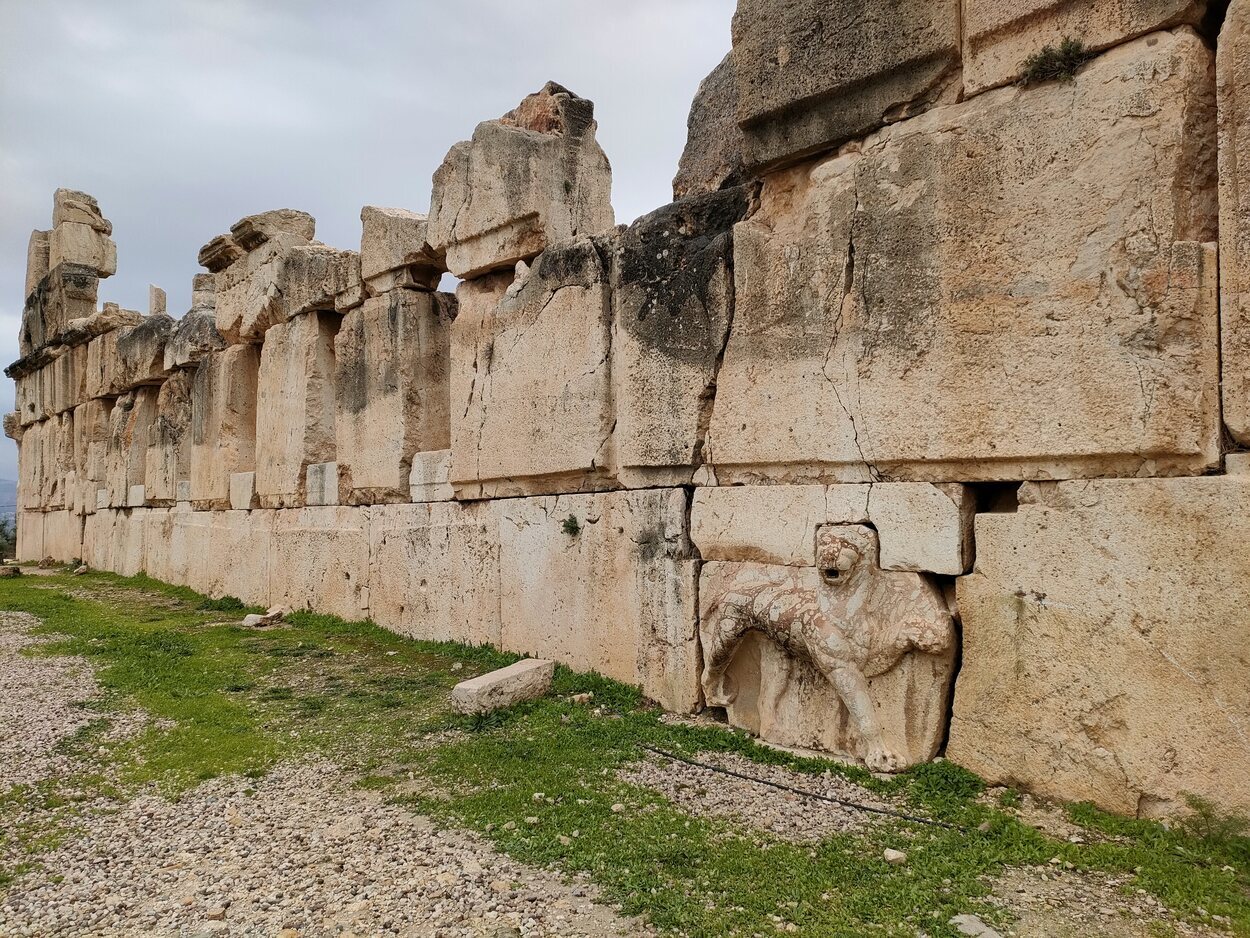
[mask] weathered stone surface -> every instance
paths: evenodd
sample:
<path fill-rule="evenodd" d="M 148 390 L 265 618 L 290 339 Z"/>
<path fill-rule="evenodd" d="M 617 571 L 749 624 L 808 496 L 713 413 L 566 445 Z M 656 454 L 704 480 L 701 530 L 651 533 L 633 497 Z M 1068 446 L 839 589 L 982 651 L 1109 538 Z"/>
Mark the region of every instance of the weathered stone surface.
<path fill-rule="evenodd" d="M 243 256 L 245 252 L 229 235 L 218 235 L 202 247 L 198 254 L 198 263 L 214 274 L 226 269 Z"/>
<path fill-rule="evenodd" d="M 231 474 L 229 484 L 229 490 L 230 510 L 248 511 L 259 506 L 259 502 L 256 496 L 256 472 L 241 472 Z"/>
<path fill-rule="evenodd" d="M 686 496 L 680 488 L 504 500 L 491 504 L 499 512 L 501 645 L 507 650 L 557 660 L 579 670 L 592 670 L 634 686 L 669 709 L 690 712 L 699 703 L 696 591 L 696 568 L 685 532 Z"/>
<path fill-rule="evenodd" d="M 337 460 L 342 481 L 353 504 L 409 500 L 409 476 L 414 452 L 448 449 L 450 441 L 450 355 L 452 321 L 456 318 L 456 299 L 450 295 L 398 289 L 369 300 L 345 316 L 335 342 Z"/>
<path fill-rule="evenodd" d="M 19 341 L 20 352 L 24 357 L 45 345 L 58 340 L 70 321 L 91 316 L 96 310 L 99 275 L 94 269 L 83 265 L 67 264 L 54 268 L 40 281 L 26 298 Z"/>
<path fill-rule="evenodd" d="M 149 307 L 148 312 L 149 316 L 167 315 L 167 296 L 165 291 L 161 288 L 154 285 L 149 285 Z"/>
<path fill-rule="evenodd" d="M 20 443 L 23 433 L 19 414 L 15 411 L 5 413 L 3 419 L 3 426 L 4 434 L 7 438 Z"/>
<path fill-rule="evenodd" d="M 182 319 L 177 321 L 166 342 L 163 364 L 164 370 L 168 372 L 193 366 L 211 352 L 225 348 L 226 343 L 216 328 L 215 312 L 211 308 L 189 311 Z"/>
<path fill-rule="evenodd" d="M 361 276 L 366 281 L 394 271 L 410 269 L 416 283 L 430 290 L 436 289 L 443 272 L 442 264 L 427 242 L 427 216 L 402 209 L 366 206 L 361 209 L 362 234 L 360 256 Z"/>
<path fill-rule="evenodd" d="M 435 174 L 427 237 L 436 254 L 445 256 L 446 268 L 459 278 L 473 278 L 533 257 L 550 245 L 570 238 L 601 233 L 613 227 L 614 217 L 610 201 L 611 171 L 607 158 L 595 140 L 594 104 L 551 82 L 503 118 L 478 124 L 471 141 L 456 144 Z"/>
<path fill-rule="evenodd" d="M 179 500 L 177 488 L 180 481 L 189 479 L 190 471 L 193 373 L 187 369 L 173 373 L 160 387 L 157 395 L 155 415 L 149 431 L 146 457 L 145 482 L 147 499 L 151 504 L 164 505 Z"/>
<path fill-rule="evenodd" d="M 60 334 L 59 341 L 67 345 L 87 344 L 93 338 L 111 331 L 132 328 L 143 322 L 145 316 L 137 311 L 121 309 L 116 303 L 105 303 L 102 310 L 93 313 L 83 318 L 70 320 Z"/>
<path fill-rule="evenodd" d="M 335 457 L 335 337 L 341 320 L 337 314 L 313 312 L 273 326 L 267 331 L 261 351 L 258 381 L 256 469 L 256 490 L 263 507 L 278 508 L 304 505 L 306 470 L 310 464 L 332 462 Z"/>
<path fill-rule="evenodd" d="M 733 54 L 729 53 L 715 69 L 701 82 L 691 107 L 688 122 L 688 137 L 673 184 L 673 198 L 678 200 L 740 184 L 747 180 L 743 154 L 743 137 L 737 122 L 738 94 Z"/>
<path fill-rule="evenodd" d="M 85 519 L 82 555 L 82 561 L 92 568 L 111 571 L 126 576 L 133 576 L 147 570 L 147 552 L 146 533 L 153 517 L 169 514 L 167 509 L 137 508 L 133 509 L 106 509 L 98 511 Z"/>
<path fill-rule="evenodd" d="M 452 709 L 461 714 L 482 714 L 513 706 L 519 703 L 545 696 L 550 693 L 556 662 L 536 659 L 525 659 L 508 666 L 459 683 L 451 690 Z"/>
<path fill-rule="evenodd" d="M 129 508 L 138 507 L 144 507 L 146 504 L 146 495 L 145 486 L 140 484 L 130 486 L 125 499 L 124 505 Z"/>
<path fill-rule="evenodd" d="M 1250 535 L 1244 507 L 1250 497 L 1250 479 L 1232 476 L 1206 478 L 1065 482 L 1024 485 L 1018 512 L 977 515 L 977 566 L 957 583 L 965 649 L 956 692 L 948 756 L 989 779 L 1058 798 L 1090 801 L 1110 810 L 1146 817 L 1185 811 L 1185 794 L 1200 795 L 1225 810 L 1244 815 L 1250 805 L 1250 683 L 1245 680 L 1250 644 L 1250 563 L 1245 546 Z"/>
<path fill-rule="evenodd" d="M 335 461 L 308 465 L 306 470 L 305 495 L 305 505 L 310 506 L 336 506 L 340 504 L 340 497 L 338 467 Z"/>
<path fill-rule="evenodd" d="M 65 222 L 54 227 L 49 236 L 49 268 L 55 268 L 63 264 L 79 265 L 92 269 L 101 277 L 108 277 L 116 273 L 117 265 L 116 244 L 112 239 L 88 225 L 74 222 Z"/>
<path fill-rule="evenodd" d="M 883 571 L 878 567 L 876 532 L 862 525 L 821 525 L 812 540 L 810 568 L 745 563 L 708 563 L 700 581 L 700 626 L 704 663 L 701 683 L 708 706 L 724 706 L 731 722 L 778 744 L 846 753 L 865 762 L 873 771 L 893 771 L 931 759 L 940 748 L 958 644 L 953 619 L 939 588 L 917 573 Z"/>
<path fill-rule="evenodd" d="M 461 499 L 590 490 L 615 486 L 612 476 L 611 319 L 610 271 L 596 239 L 582 239 L 555 245 L 543 253 L 525 278 L 510 286 L 507 275 L 462 283 L 457 292 L 461 308 L 451 330 L 452 340 L 452 483 Z"/>
<path fill-rule="evenodd" d="M 115 396 L 145 385 L 158 384 L 164 380 L 168 373 L 165 368 L 166 344 L 175 327 L 174 320 L 167 315 L 143 317 L 134 327 L 107 332 L 91 340 L 87 345 L 86 392 L 88 397 Z"/>
<path fill-rule="evenodd" d="M 294 610 L 312 609 L 353 621 L 369 617 L 369 593 L 367 579 L 369 567 L 368 512 L 346 507 L 316 507 L 275 512 L 270 569 L 270 605 L 283 605 Z"/>
<path fill-rule="evenodd" d="M 24 297 L 28 297 L 32 294 L 39 283 L 49 273 L 50 241 L 51 231 L 33 230 L 28 243 L 25 289 Z"/>
<path fill-rule="evenodd" d="M 106 236 L 112 234 L 112 224 L 103 217 L 97 201 L 94 197 L 84 192 L 62 188 L 54 191 L 53 202 L 52 223 L 54 227 L 67 223 L 83 224 Z"/>
<path fill-rule="evenodd" d="M 109 434 L 106 459 L 107 463 L 106 486 L 109 490 L 109 502 L 112 507 L 126 507 L 131 486 L 144 486 L 146 475 L 147 454 L 151 429 L 157 418 L 159 389 L 154 387 L 145 387 L 118 397 L 110 413 Z"/>
<path fill-rule="evenodd" d="M 1239 443 L 1250 444 L 1250 165 L 1242 169 L 1243 154 L 1250 154 L 1250 5 L 1242 0 L 1235 0 L 1230 5 L 1219 37 L 1216 58 L 1219 140 L 1219 212 L 1222 373 L 1223 413 L 1226 428 Z"/>
<path fill-rule="evenodd" d="M 717 373 L 733 313 L 732 228 L 750 209 L 751 193 L 745 187 L 679 201 L 636 221 L 619 238 L 614 268 L 612 368 L 617 475 L 629 487 L 689 483 L 694 468 L 703 458 L 704 437 L 711 415 Z"/>
<path fill-rule="evenodd" d="M 354 252 L 344 252 L 319 244 L 291 243 L 291 234 L 265 241 L 262 248 L 248 255 L 246 261 L 222 275 L 226 281 L 214 298 L 217 329 L 228 342 L 253 342 L 262 340 L 268 328 L 306 312 L 335 309 L 335 295 L 359 282 L 359 256 Z"/>
<path fill-rule="evenodd" d="M 868 518 L 880 536 L 880 567 L 885 570 L 928 572 L 947 575 L 962 575 L 970 569 L 973 561 L 973 525 L 975 498 L 966 486 L 954 484 L 904 483 L 871 484 L 868 493 Z"/>
<path fill-rule="evenodd" d="M 761 168 L 830 148 L 925 108 L 953 84 L 958 85 L 960 4 L 957 0 L 851 0 L 833 4 L 811 0 L 740 0 L 733 21 L 733 59 L 737 79 L 738 117 L 745 141 L 745 160 L 750 167 Z"/>
<path fill-rule="evenodd" d="M 84 345 L 67 347 L 45 370 L 50 376 L 50 395 L 49 408 L 52 413 L 58 414 L 74 408 L 88 399 L 87 390 L 88 347 Z"/>
<path fill-rule="evenodd" d="M 17 559 L 42 560 L 49 558 L 60 563 L 72 563 L 83 556 L 83 518 L 68 510 L 45 512 L 24 512 L 19 515 Z"/>
<path fill-rule="evenodd" d="M 192 311 L 207 310 L 215 310 L 216 278 L 209 272 L 208 274 L 195 274 L 192 279 L 192 302 L 191 307 Z"/>
<path fill-rule="evenodd" d="M 454 498 L 454 490 L 450 484 L 451 449 L 426 452 L 418 452 L 413 455 L 409 480 L 409 492 L 411 501 L 415 503 L 448 501 Z"/>
<path fill-rule="evenodd" d="M 489 502 L 466 504 L 447 502 L 438 504 L 382 505 L 370 508 L 370 616 L 385 628 L 416 638 L 473 644 L 500 644 L 500 559 L 497 509 Z"/>
<path fill-rule="evenodd" d="M 292 209 L 276 209 L 243 218 L 231 227 L 230 237 L 245 251 L 252 251 L 280 235 L 291 235 L 305 242 L 311 241 L 315 234 L 315 219 L 306 212 Z"/>
<path fill-rule="evenodd" d="M 213 597 L 234 596 L 251 605 L 267 606 L 269 602 L 269 570 L 275 512 L 262 510 L 244 511 L 188 511 L 172 510 L 147 517 L 146 552 L 145 566 L 150 575 L 169 582 L 184 583 L 197 591 Z"/>
<path fill-rule="evenodd" d="M 1218 343 L 1214 235 L 1210 53 L 1192 32 L 1180 29 L 1116 48 L 1089 65 L 1072 83 L 994 91 L 886 129 L 852 153 L 774 174 L 765 182 L 761 211 L 735 229 L 736 317 L 719 380 L 707 449 L 719 482 L 903 479 L 935 481 L 1203 471 L 1218 461 Z"/>
<path fill-rule="evenodd" d="M 105 492 L 105 505 L 108 505 L 108 489 L 109 445 L 111 426 L 111 413 L 115 403 L 113 398 L 89 400 L 74 410 L 74 437 L 75 464 L 78 469 L 78 493 L 75 501 L 79 510 L 85 513 L 93 513 L 98 504 L 98 493 L 102 488 Z M 27 458 L 23 451 L 22 460 Z"/>
<path fill-rule="evenodd" d="M 1080 0 L 966 0 L 963 5 L 964 53 L 965 57 L 963 75 L 965 95 L 970 95 L 1020 79 L 1026 59 L 1048 46 L 1057 47 L 1067 38 L 1079 39 L 1087 51 L 1096 52 L 1155 31 L 1185 24 L 1199 25 L 1206 11 L 1207 0 L 1133 0 L 1129 2 L 1103 3 Z"/>
<path fill-rule="evenodd" d="M 259 350 L 253 346 L 229 346 L 205 357 L 196 369 L 192 392 L 192 440 L 190 477 L 192 500 L 201 508 L 229 508 L 230 476 L 238 472 L 253 471 L 255 466 L 256 407 L 259 363 Z"/>

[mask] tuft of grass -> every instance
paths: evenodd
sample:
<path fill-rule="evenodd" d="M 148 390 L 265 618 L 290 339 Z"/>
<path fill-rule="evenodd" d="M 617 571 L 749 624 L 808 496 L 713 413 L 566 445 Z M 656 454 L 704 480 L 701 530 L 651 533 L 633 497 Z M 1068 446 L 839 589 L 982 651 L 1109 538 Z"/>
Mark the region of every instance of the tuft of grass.
<path fill-rule="evenodd" d="M 581 528 L 579 521 L 574 515 L 571 514 L 561 522 L 561 529 L 563 533 L 571 537 L 579 535 Z"/>
<path fill-rule="evenodd" d="M 1046 45 L 1039 51 L 1027 57 L 1023 65 L 1019 84 L 1026 85 L 1052 80 L 1071 81 L 1080 67 L 1095 54 L 1086 48 L 1082 41 L 1066 36 L 1058 46 Z"/>
<path fill-rule="evenodd" d="M 199 604 L 199 608 L 206 611 L 231 612 L 242 612 L 246 607 L 244 603 L 238 598 L 231 596 L 225 596 L 220 598 L 206 598 Z"/>

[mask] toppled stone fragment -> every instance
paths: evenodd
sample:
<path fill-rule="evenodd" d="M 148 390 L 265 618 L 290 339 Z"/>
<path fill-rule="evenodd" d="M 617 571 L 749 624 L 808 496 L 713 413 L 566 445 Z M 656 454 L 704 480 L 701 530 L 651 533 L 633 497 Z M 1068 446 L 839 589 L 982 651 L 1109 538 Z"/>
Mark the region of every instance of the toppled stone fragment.
<path fill-rule="evenodd" d="M 1075 38 L 1092 54 L 1155 31 L 1187 24 L 1197 26 L 1202 20 L 1208 6 L 1207 0 L 1154 0 L 1125 3 L 1091 3 L 1086 0 L 1017 0 L 1008 4 L 996 0 L 965 0 L 963 7 L 965 54 L 963 77 L 966 95 L 977 94 L 989 88 L 1014 81 L 1021 77 L 1026 61 L 1046 46 L 1057 47 L 1066 39 Z"/>
<path fill-rule="evenodd" d="M 60 341 L 67 345 L 83 344 L 98 336 L 114 330 L 122 330 L 132 328 L 140 324 L 144 319 L 143 315 L 137 311 L 122 309 L 115 303 L 105 303 L 102 310 L 80 319 L 70 320 L 61 334 Z"/>
<path fill-rule="evenodd" d="M 215 313 L 211 310 L 193 310 L 177 322 L 166 342 L 163 366 L 166 371 L 192 367 L 211 352 L 225 348 L 226 343 L 216 328 Z"/>
<path fill-rule="evenodd" d="M 471 141 L 456 144 L 435 174 L 427 237 L 435 253 L 445 256 L 446 268 L 459 278 L 473 278 L 535 256 L 551 244 L 577 236 L 593 235 L 610 229 L 615 221 L 610 201 L 611 173 L 607 158 L 595 140 L 594 104 L 551 82 L 503 118 L 478 124 Z"/>
<path fill-rule="evenodd" d="M 292 209 L 278 209 L 245 217 L 231 227 L 230 236 L 243 250 L 249 252 L 261 246 L 279 233 L 291 234 L 306 242 L 312 240 L 315 234 L 315 219 L 306 212 Z"/>
<path fill-rule="evenodd" d="M 361 276 L 366 281 L 398 270 L 411 270 L 415 285 L 430 290 L 436 290 L 444 269 L 427 242 L 427 216 L 401 209 L 366 206 L 361 209 L 362 233 L 360 256 Z"/>
<path fill-rule="evenodd" d="M 700 84 L 689 113 L 687 142 L 680 160 L 677 174 L 673 181 L 673 198 L 677 200 L 741 184 L 746 181 L 743 152 L 743 136 L 737 122 L 738 94 L 733 54 L 729 53 L 722 61 Z"/>
<path fill-rule="evenodd" d="M 52 224 L 55 227 L 65 223 L 84 224 L 106 236 L 112 235 L 112 224 L 102 216 L 98 202 L 94 197 L 84 192 L 62 188 L 54 191 L 53 202 Z"/>
<path fill-rule="evenodd" d="M 835 4 L 819 0 L 740 0 L 733 21 L 733 59 L 738 91 L 738 119 L 744 135 L 746 165 L 757 170 L 826 150 L 930 106 L 959 75 L 959 0 L 844 0 Z"/>
<path fill-rule="evenodd" d="M 519 703 L 544 696 L 550 692 L 556 662 L 537 659 L 525 659 L 501 669 L 461 682 L 454 687 L 451 693 L 451 703 L 454 710 L 462 714 L 479 714 L 509 707 Z"/>
<path fill-rule="evenodd" d="M 223 271 L 243 256 L 245 252 L 229 235 L 218 235 L 202 247 L 198 254 L 198 263 L 214 274 Z"/>

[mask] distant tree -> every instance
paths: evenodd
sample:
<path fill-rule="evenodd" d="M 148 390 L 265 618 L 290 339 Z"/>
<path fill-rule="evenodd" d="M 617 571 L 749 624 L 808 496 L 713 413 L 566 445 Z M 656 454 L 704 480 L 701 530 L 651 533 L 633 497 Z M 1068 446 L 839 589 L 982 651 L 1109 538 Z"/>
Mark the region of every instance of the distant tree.
<path fill-rule="evenodd" d="M 0 558 L 9 559 L 16 557 L 16 521 L 14 517 L 4 515 L 0 520 Z"/>

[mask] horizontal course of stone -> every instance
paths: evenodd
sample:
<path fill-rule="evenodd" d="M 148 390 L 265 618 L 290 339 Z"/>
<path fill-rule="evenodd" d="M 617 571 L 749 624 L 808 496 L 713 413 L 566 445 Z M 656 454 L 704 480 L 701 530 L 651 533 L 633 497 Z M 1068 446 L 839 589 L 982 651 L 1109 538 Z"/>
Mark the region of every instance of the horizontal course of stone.
<path fill-rule="evenodd" d="M 1250 479 L 1236 445 L 1250 444 L 1250 317 L 1242 313 L 1249 226 L 1240 202 L 1241 96 L 1250 96 L 1250 0 L 1233 0 L 1222 26 L 1199 0 L 1100 6 L 1074 0 L 1020 2 L 739 0 L 732 52 L 698 91 L 672 203 L 626 226 L 614 225 L 609 161 L 597 142 L 593 103 L 552 82 L 451 149 L 434 176 L 429 215 L 367 205 L 358 251 L 324 246 L 308 213 L 284 208 L 246 217 L 204 245 L 189 312 L 174 320 L 156 287 L 146 314 L 98 304 L 99 283 L 117 270 L 111 225 L 88 194 L 58 189 L 50 229 L 32 233 L 10 435 L 19 442 L 19 554 L 150 575 L 210 594 L 368 619 L 413 637 L 488 644 L 616 677 L 673 711 L 720 705 L 733 723 L 778 744 L 839 752 L 888 771 L 946 754 L 991 780 L 1144 816 L 1177 812 L 1193 793 L 1235 810 L 1250 810 L 1250 556 L 1245 551 Z M 1023 82 L 1074 33 L 1087 45 L 1059 80 Z M 444 273 L 461 279 L 454 294 L 437 290 Z"/>

